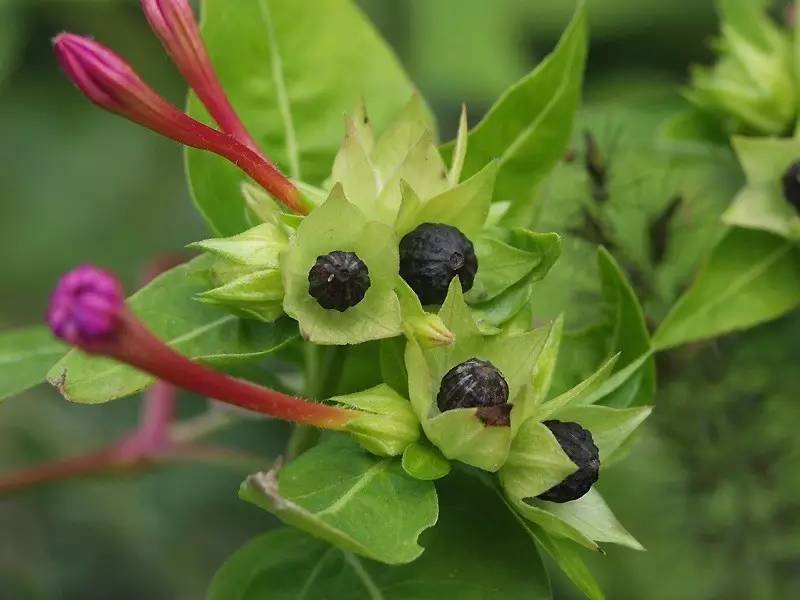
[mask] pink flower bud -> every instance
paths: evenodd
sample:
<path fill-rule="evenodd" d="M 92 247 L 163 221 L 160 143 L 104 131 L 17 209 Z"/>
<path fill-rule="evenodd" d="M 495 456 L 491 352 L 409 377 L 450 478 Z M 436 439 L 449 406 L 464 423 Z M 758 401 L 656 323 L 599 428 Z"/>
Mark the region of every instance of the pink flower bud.
<path fill-rule="evenodd" d="M 228 133 L 253 150 L 260 153 L 259 148 L 236 113 L 225 93 L 212 65 L 209 55 L 201 37 L 192 9 L 187 0 L 142 0 L 143 11 L 153 30 L 159 38 L 178 69 L 223 131 Z"/>
<path fill-rule="evenodd" d="M 297 189 L 274 165 L 230 135 L 211 128 L 193 119 L 168 102 L 144 82 L 129 65 L 112 51 L 92 40 L 64 32 L 54 39 L 55 53 L 62 68 L 76 86 L 95 104 L 187 146 L 209 151 L 224 157 L 250 176 L 276 198 L 296 213 L 303 214 L 308 213 Z"/>
<path fill-rule="evenodd" d="M 91 266 L 83 266 L 64 276 L 57 286 L 52 298 L 48 316 L 49 325 L 55 335 L 89 353 L 110 357 L 180 388 L 249 410 L 289 421 L 329 429 L 340 430 L 359 415 L 356 411 L 311 402 L 223 374 L 193 361 L 178 353 L 161 341 L 130 311 L 125 307 L 121 285 L 113 275 Z"/>
<path fill-rule="evenodd" d="M 82 346 L 93 346 L 113 339 L 118 327 L 118 320 L 124 304 L 124 296 L 122 288 L 114 276 L 93 266 L 87 265 L 73 270 L 61 279 L 53 294 L 47 318 L 50 327 L 56 336 L 71 344 Z"/>

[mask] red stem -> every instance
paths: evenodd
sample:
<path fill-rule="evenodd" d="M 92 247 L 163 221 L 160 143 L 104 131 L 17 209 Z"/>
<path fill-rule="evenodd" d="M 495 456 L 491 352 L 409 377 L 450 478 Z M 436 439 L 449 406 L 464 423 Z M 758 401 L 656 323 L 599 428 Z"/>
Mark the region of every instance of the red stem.
<path fill-rule="evenodd" d="M 122 459 L 117 446 L 108 448 L 77 457 L 63 460 L 25 470 L 0 479 L 0 496 L 48 483 L 114 471 L 122 471 L 136 467 L 137 461 L 126 460 Z"/>
<path fill-rule="evenodd" d="M 185 390 L 249 410 L 288 421 L 333 430 L 341 430 L 359 414 L 342 408 L 315 403 L 260 386 L 213 370 L 192 361 L 172 349 L 155 336 L 132 314 L 126 310 L 121 316 L 120 333 L 116 342 L 105 351 L 110 356 Z"/>

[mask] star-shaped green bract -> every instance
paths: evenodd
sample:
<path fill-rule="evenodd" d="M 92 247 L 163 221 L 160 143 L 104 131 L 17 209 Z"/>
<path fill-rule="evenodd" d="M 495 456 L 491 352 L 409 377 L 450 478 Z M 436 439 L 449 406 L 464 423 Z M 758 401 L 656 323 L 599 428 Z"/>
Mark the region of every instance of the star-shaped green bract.
<path fill-rule="evenodd" d="M 531 385 L 535 363 L 547 334 L 547 327 L 527 332 L 486 336 L 478 328 L 464 300 L 459 280 L 455 278 L 451 284 L 448 296 L 438 315 L 456 338 L 453 344 L 423 350 L 415 340 L 409 340 L 406 353 L 406 365 L 409 376 L 409 389 L 412 405 L 428 438 L 447 458 L 489 471 L 497 471 L 505 462 L 517 424 L 523 418 L 526 403 L 532 401 Z M 440 412 L 436 400 L 442 379 L 449 370 L 472 357 L 491 362 L 501 373 L 509 386 L 509 402 L 512 406 L 510 426 L 488 426 L 477 416 L 478 408 L 461 408 Z"/>
<path fill-rule="evenodd" d="M 800 239 L 800 218 L 797 211 L 784 196 L 782 180 L 787 171 L 792 165 L 800 160 L 800 139 L 755 138 L 737 137 L 732 141 L 748 181 L 722 218 L 726 223 L 746 228 L 764 230 L 792 239 Z"/>
<path fill-rule="evenodd" d="M 393 289 L 399 268 L 399 260 L 396 240 L 393 230 L 386 225 L 368 219 L 361 210 L 348 201 L 341 186 L 336 185 L 325 203 L 303 219 L 288 248 L 281 257 L 281 269 L 285 293 L 283 304 L 284 312 L 298 321 L 302 336 L 313 343 L 329 345 L 344 345 L 397 336 L 403 332 L 399 300 Z M 309 293 L 309 272 L 319 258 L 334 251 L 353 252 L 365 263 L 369 271 L 370 285 L 363 299 L 356 305 L 343 312 L 323 308 Z"/>

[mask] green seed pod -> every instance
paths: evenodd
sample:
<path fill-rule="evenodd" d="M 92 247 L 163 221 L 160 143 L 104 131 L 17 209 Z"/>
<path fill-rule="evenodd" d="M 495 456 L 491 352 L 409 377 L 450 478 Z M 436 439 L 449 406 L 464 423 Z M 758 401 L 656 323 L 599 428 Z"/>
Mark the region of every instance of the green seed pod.
<path fill-rule="evenodd" d="M 563 422 L 555 420 L 543 422 L 550 430 L 568 457 L 578 466 L 578 470 L 566 478 L 560 483 L 537 497 L 542 500 L 558 503 L 564 503 L 579 499 L 587 493 L 598 479 L 600 467 L 599 451 L 590 432 L 574 422 Z"/>
<path fill-rule="evenodd" d="M 364 297 L 371 284 L 368 267 L 354 252 L 335 251 L 326 255 L 318 257 L 316 263 L 310 270 L 308 275 L 309 287 L 309 293 L 324 309 L 333 309 L 343 312 L 359 303 Z"/>
<path fill-rule="evenodd" d="M 783 192 L 785 200 L 800 212 L 800 160 L 792 164 L 787 170 L 783 176 L 782 181 Z"/>
<path fill-rule="evenodd" d="M 443 224 L 424 223 L 402 238 L 400 245 L 400 274 L 418 296 L 423 305 L 444 303 L 450 284 L 454 277 L 459 277 L 463 291 L 469 291 L 473 286 L 478 267 L 478 263 L 472 242 L 461 233 L 457 228 Z"/>

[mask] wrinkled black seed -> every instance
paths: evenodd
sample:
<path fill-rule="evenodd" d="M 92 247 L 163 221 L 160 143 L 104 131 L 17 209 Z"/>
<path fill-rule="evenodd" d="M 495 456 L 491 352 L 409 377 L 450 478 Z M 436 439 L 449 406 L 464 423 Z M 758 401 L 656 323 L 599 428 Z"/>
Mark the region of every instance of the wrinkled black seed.
<path fill-rule="evenodd" d="M 353 252 L 335 251 L 326 255 L 318 257 L 316 262 L 309 272 L 308 276 L 309 286 L 309 293 L 324 309 L 334 309 L 342 312 L 358 304 L 364 297 L 371 284 L 367 265 Z"/>
<path fill-rule="evenodd" d="M 563 503 L 579 499 L 587 493 L 598 479 L 600 466 L 599 451 L 595 444 L 591 433 L 576 423 L 551 420 L 543 422 L 553 434 L 566 454 L 578 467 L 578 471 L 570 475 L 557 485 L 538 496 L 539 499 L 558 503 Z"/>
<path fill-rule="evenodd" d="M 492 363 L 472 358 L 452 368 L 443 378 L 437 398 L 437 405 L 442 412 L 458 408 L 478 408 L 478 416 L 487 426 L 508 426 L 511 407 L 508 403 L 509 395 L 508 385 L 502 374 Z"/>
<path fill-rule="evenodd" d="M 782 179 L 783 191 L 786 201 L 793 206 L 795 210 L 800 211 L 800 160 L 790 166 L 785 173 Z"/>
<path fill-rule="evenodd" d="M 424 223 L 405 236 L 400 243 L 400 273 L 403 278 L 416 293 L 423 304 L 440 304 L 444 302 L 451 281 L 455 276 L 459 277 L 463 291 L 469 291 L 473 286 L 478 264 L 473 245 L 457 228 L 443 224 Z"/>

